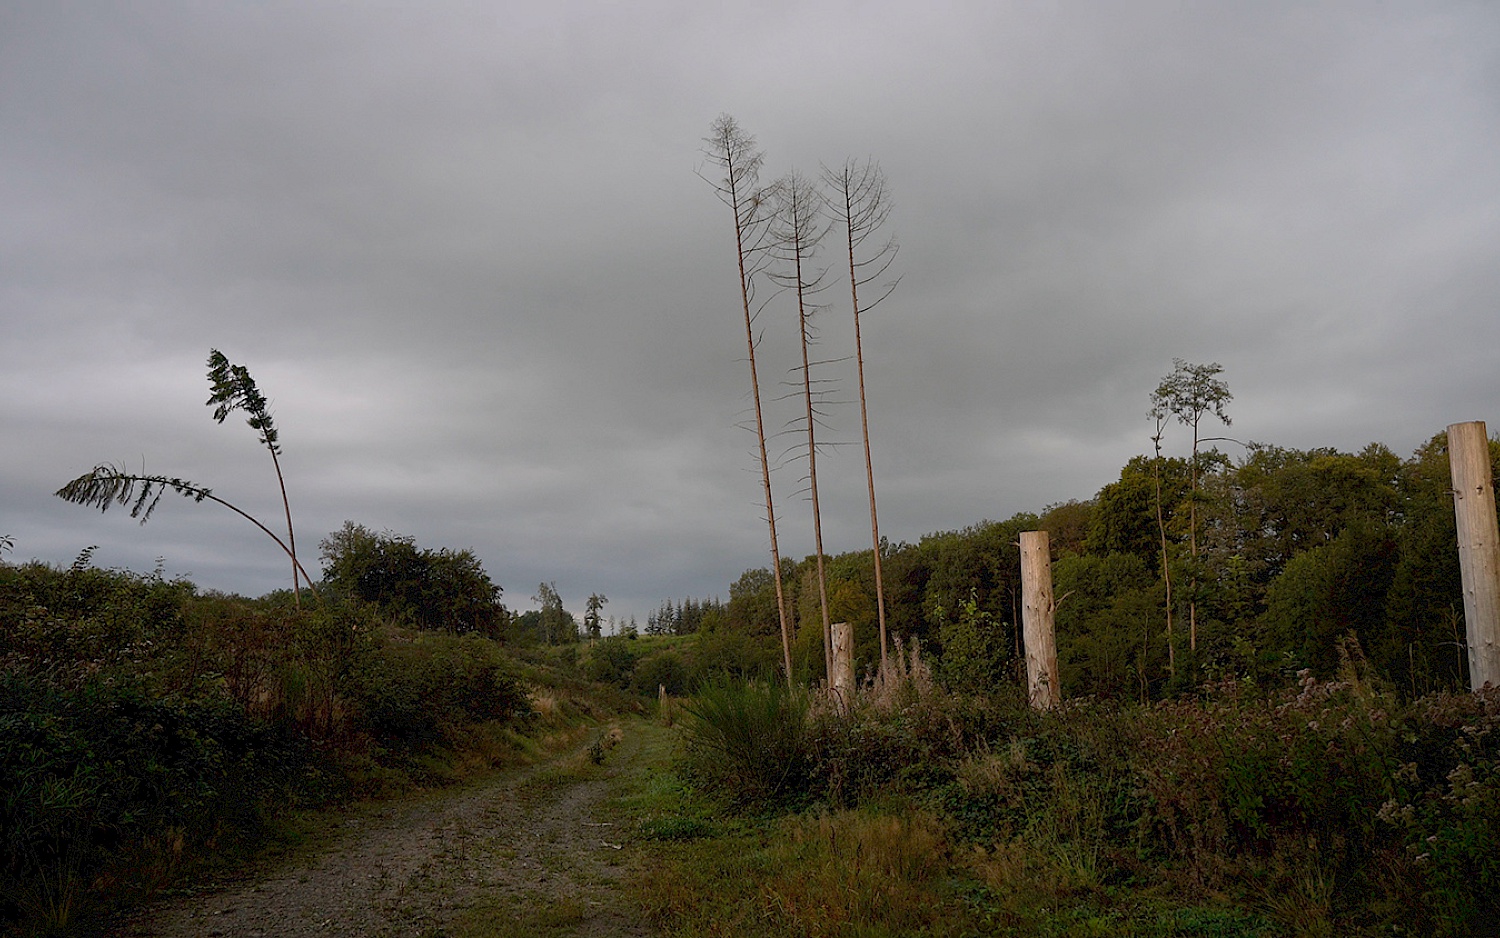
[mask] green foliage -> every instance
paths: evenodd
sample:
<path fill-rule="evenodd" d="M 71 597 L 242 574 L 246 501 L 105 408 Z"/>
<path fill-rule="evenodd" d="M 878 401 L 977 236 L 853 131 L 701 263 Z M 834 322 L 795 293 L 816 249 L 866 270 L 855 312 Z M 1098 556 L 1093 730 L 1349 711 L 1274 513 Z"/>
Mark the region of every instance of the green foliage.
<path fill-rule="evenodd" d="M 414 538 L 387 533 L 379 534 L 348 520 L 343 527 L 320 542 L 325 580 L 345 595 L 377 606 L 387 616 L 417 628 L 462 633 L 471 632 L 494 638 L 502 637 L 509 614 L 500 601 L 501 588 L 492 582 L 478 559 L 470 550 L 418 549 Z"/>
<path fill-rule="evenodd" d="M 350 678 L 350 693 L 357 708 L 359 724 L 388 745 L 415 747 L 443 742 L 455 729 L 472 722 L 493 721 L 523 723 L 534 715 L 526 690 L 497 644 L 476 635 L 455 636 L 441 633 L 422 633 L 408 639 L 394 635 L 381 642 Z"/>
<path fill-rule="evenodd" d="M 584 620 L 586 633 L 591 640 L 598 640 L 601 636 L 602 608 L 608 601 L 604 595 L 595 593 L 590 595 L 587 601 L 586 611 Z"/>
<path fill-rule="evenodd" d="M 1203 415 L 1212 411 L 1227 426 L 1231 421 L 1223 410 L 1232 398 L 1226 382 L 1216 377 L 1224 370 L 1219 364 L 1195 365 L 1180 359 L 1174 359 L 1174 371 L 1163 379 L 1151 396 L 1152 415 L 1175 416 L 1183 425 L 1194 429 L 1196 441 L 1196 428 Z"/>
<path fill-rule="evenodd" d="M 200 844 L 217 835 L 256 828 L 270 807 L 303 796 L 314 760 L 307 744 L 284 727 L 252 721 L 223 698 L 189 702 L 155 698 L 133 687 L 92 683 L 64 690 L 34 676 L 10 674 L 0 679 L 0 837 L 8 845 L 0 875 L 0 922 L 22 919 L 58 928 L 75 925 L 92 912 L 84 885 L 149 851 L 167 849 L 169 860 L 187 844 Z"/>
<path fill-rule="evenodd" d="M 699 633 L 693 646 L 692 663 L 692 681 L 694 685 L 730 678 L 745 681 L 766 681 L 778 679 L 781 657 L 779 643 L 775 635 L 757 637 L 729 627 Z"/>
<path fill-rule="evenodd" d="M 149 519 L 165 492 L 172 491 L 198 502 L 214 497 L 209 489 L 186 480 L 158 475 L 134 474 L 108 464 L 100 464 L 88 473 L 69 482 L 54 494 L 68 502 L 106 511 L 113 503 L 129 507 L 131 517 L 140 519 L 143 524 Z"/>
<path fill-rule="evenodd" d="M 568 644 L 578 642 L 580 637 L 578 623 L 565 608 L 554 583 L 543 582 L 539 585 L 537 594 L 531 599 L 540 605 L 539 615 L 535 619 L 537 630 L 536 639 L 548 645 Z"/>
<path fill-rule="evenodd" d="M 201 596 L 190 584 L 92 568 L 86 550 L 71 568 L 0 564 L 0 834 L 8 848 L 0 862 L 0 932 L 90 934 L 104 905 L 148 891 L 173 878 L 190 859 L 256 835 L 267 818 L 289 806 L 345 796 L 382 778 L 376 787 L 468 758 L 484 764 L 500 756 L 512 730 L 528 723 L 533 710 L 529 688 L 500 646 L 475 634 L 409 633 L 378 621 L 371 606 L 332 600 L 299 610 L 288 592 L 256 600 L 212 593 Z"/>
<path fill-rule="evenodd" d="M 1096 555 L 1123 553 L 1139 557 L 1157 577 L 1161 574 L 1161 545 L 1156 513 L 1155 473 L 1158 469 L 1147 456 L 1135 456 L 1121 470 L 1119 479 L 1103 487 L 1096 495 L 1085 542 L 1086 552 Z M 1170 531 L 1175 528 L 1176 506 L 1183 504 L 1189 494 L 1190 478 L 1188 462 L 1183 459 L 1162 459 L 1160 463 L 1164 519 Z"/>
<path fill-rule="evenodd" d="M 744 634 L 763 636 L 778 636 L 779 616 L 776 605 L 775 580 L 770 570 L 765 567 L 745 571 L 734 584 L 729 586 L 730 599 L 727 605 L 727 620 L 730 628 Z"/>
<path fill-rule="evenodd" d="M 623 635 L 612 635 L 590 646 L 584 672 L 590 680 L 611 684 L 624 689 L 632 685 L 637 662 L 644 652 L 639 648 L 639 644 Z"/>
<path fill-rule="evenodd" d="M 632 685 L 637 692 L 644 695 L 655 695 L 663 688 L 668 695 L 681 696 L 689 691 L 689 670 L 682 657 L 673 651 L 667 650 L 646 658 L 635 669 Z"/>
<path fill-rule="evenodd" d="M 280 454 L 278 436 L 267 402 L 245 366 L 232 364 L 218 349 L 212 349 L 208 361 L 211 396 L 206 403 L 215 407 L 213 415 L 215 421 L 222 424 L 229 414 L 237 410 L 244 410 L 248 415 L 248 425 L 259 432 L 261 441 L 275 456 Z"/>
<path fill-rule="evenodd" d="M 1165 646 L 1160 635 L 1164 618 L 1162 585 L 1138 553 L 1111 553 L 1105 555 L 1065 556 L 1053 566 L 1054 594 L 1062 599 L 1055 614 L 1060 675 L 1064 696 L 1094 695 L 1113 698 L 1149 698 L 1153 676 L 1165 673 Z"/>
<path fill-rule="evenodd" d="M 1363 644 L 1379 640 L 1385 623 L 1385 597 L 1390 587 L 1396 562 L 1396 545 L 1384 528 L 1371 524 L 1357 524 L 1342 531 L 1330 543 L 1295 555 L 1267 591 L 1266 636 L 1297 664 L 1325 677 L 1332 675 L 1338 666 L 1337 641 L 1345 635 L 1354 634 Z"/>
<path fill-rule="evenodd" d="M 963 602 L 952 620 L 943 624 L 939 632 L 941 651 L 938 673 L 940 680 L 951 689 L 965 693 L 989 693 L 1007 682 L 1016 659 L 1012 648 L 1005 643 L 1003 630 L 990 613 L 980 608 L 976 590 Z M 945 611 L 939 608 L 934 613 L 940 618 L 944 617 Z"/>
<path fill-rule="evenodd" d="M 1122 887 L 1162 897 L 1217 895 L 1238 908 L 1260 908 L 1277 925 L 1335 934 L 1399 924 L 1415 933 L 1454 936 L 1485 932 L 1497 909 L 1495 889 L 1500 879 L 1500 693 L 1442 695 L 1402 704 L 1352 652 L 1344 660 L 1338 681 L 1320 681 L 1305 671 L 1296 688 L 1266 693 L 1242 682 L 1219 685 L 1201 700 L 1181 699 L 1148 706 L 1097 703 L 1040 715 L 1028 708 L 1019 693 L 981 698 L 955 696 L 919 682 L 863 696 L 850 709 L 817 708 L 808 727 L 799 785 L 752 784 L 757 807 L 799 808 L 809 800 L 835 808 L 895 804 L 926 805 L 971 862 L 976 908 L 1007 922 L 1045 905 L 1064 917 L 1110 906 Z M 743 791 L 749 769 L 719 769 L 717 776 L 693 775 L 721 793 Z M 744 727 L 749 707 L 719 705 L 715 722 Z M 735 766 L 765 767 L 779 763 L 747 746 Z M 1114 905 L 1122 922 L 1163 916 Z"/>
<path fill-rule="evenodd" d="M 645 632 L 652 635 L 685 635 L 697 633 L 701 629 L 715 629 L 722 623 L 726 613 L 726 607 L 716 599 L 698 600 L 690 597 L 680 601 L 664 600 L 658 609 L 648 614 Z M 768 571 L 753 571 L 766 574 L 766 584 L 774 587 L 770 580 Z M 771 597 L 771 614 L 775 615 L 774 592 Z"/>
<path fill-rule="evenodd" d="M 809 759 L 807 728 L 809 700 L 805 693 L 790 690 L 778 682 L 724 682 L 707 683 L 683 709 L 687 717 L 682 724 L 686 747 L 686 774 L 697 784 L 743 806 L 763 806 L 803 784 Z"/>

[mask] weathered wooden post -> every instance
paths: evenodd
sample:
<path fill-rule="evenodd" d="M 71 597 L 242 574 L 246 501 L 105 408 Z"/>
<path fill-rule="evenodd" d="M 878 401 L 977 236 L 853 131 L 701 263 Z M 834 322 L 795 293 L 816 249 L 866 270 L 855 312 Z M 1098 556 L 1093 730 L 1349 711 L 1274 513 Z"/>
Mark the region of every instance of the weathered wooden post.
<path fill-rule="evenodd" d="M 1473 421 L 1451 425 L 1447 429 L 1461 571 L 1471 687 L 1476 690 L 1487 684 L 1500 685 L 1500 534 L 1485 422 Z"/>
<path fill-rule="evenodd" d="M 846 622 L 838 622 L 831 624 L 833 673 L 830 677 L 830 686 L 839 699 L 840 706 L 846 708 L 852 703 L 854 691 L 854 668 L 853 663 L 854 641 L 854 631 L 852 625 Z"/>
<path fill-rule="evenodd" d="M 1050 568 L 1050 552 L 1049 535 L 1045 530 L 1020 533 L 1022 575 L 1024 642 L 1030 704 L 1037 709 L 1051 709 L 1061 702 L 1053 615 L 1055 609 Z"/>

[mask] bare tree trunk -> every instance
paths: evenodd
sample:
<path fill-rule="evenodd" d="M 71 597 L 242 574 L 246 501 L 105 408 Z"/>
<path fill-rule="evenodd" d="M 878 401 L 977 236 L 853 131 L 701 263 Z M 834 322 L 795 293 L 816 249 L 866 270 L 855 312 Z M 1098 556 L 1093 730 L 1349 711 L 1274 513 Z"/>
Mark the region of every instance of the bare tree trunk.
<path fill-rule="evenodd" d="M 1484 422 L 1475 421 L 1447 427 L 1451 473 L 1454 495 L 1471 687 L 1477 691 L 1487 684 L 1500 686 L 1500 532 L 1497 527 L 1496 504 L 1488 441 Z"/>
<path fill-rule="evenodd" d="M 1162 458 L 1161 445 L 1164 416 L 1158 415 L 1156 429 L 1153 439 L 1155 454 L 1153 469 L 1155 489 L 1156 513 L 1159 531 L 1162 562 L 1162 572 L 1165 588 L 1166 632 L 1168 648 L 1169 676 L 1175 677 L 1175 645 L 1173 625 L 1173 605 L 1172 588 L 1163 505 L 1161 475 L 1161 462 Z"/>
<path fill-rule="evenodd" d="M 874 485 L 862 341 L 861 315 L 885 299 L 895 289 L 896 281 L 882 286 L 880 295 L 866 306 L 861 305 L 859 289 L 885 275 L 899 250 L 895 240 L 887 240 L 877 251 L 863 258 L 856 258 L 856 249 L 885 222 L 891 208 L 883 174 L 877 164 L 867 162 L 861 166 L 847 161 L 839 171 L 824 169 L 824 178 L 832 189 L 835 215 L 845 228 L 851 298 L 854 322 L 861 421 L 872 537 L 872 559 L 877 603 L 881 673 L 888 665 L 888 639 L 877 506 Z"/>
<path fill-rule="evenodd" d="M 819 211 L 821 199 L 807 179 L 793 173 L 779 183 L 778 227 L 774 237 L 778 257 L 786 266 L 774 275 L 778 284 L 794 293 L 797 305 L 802 357 L 801 380 L 805 411 L 809 489 L 813 515 L 816 565 L 825 657 L 825 675 L 830 681 L 833 675 L 832 634 L 828 599 L 825 554 L 822 538 L 818 480 L 816 428 L 819 414 L 815 411 L 810 352 L 815 337 L 811 319 L 816 310 L 813 299 L 822 286 L 823 271 L 814 271 L 811 266 L 813 256 L 827 230 Z"/>
<path fill-rule="evenodd" d="M 829 685 L 841 710 L 847 711 L 853 703 L 855 691 L 854 668 L 854 634 L 852 624 L 845 622 L 839 622 L 832 625 L 833 647 L 832 659 L 834 667 L 831 673 Z"/>
<path fill-rule="evenodd" d="M 1025 644 L 1025 656 L 1028 679 L 1028 697 L 1033 708 L 1045 710 L 1054 708 L 1061 701 L 1054 624 L 1055 607 L 1051 576 L 1049 535 L 1045 530 L 1020 533 Z"/>
<path fill-rule="evenodd" d="M 294 605 L 300 609 L 300 584 L 299 573 L 300 565 L 297 561 L 295 538 L 284 478 L 280 469 L 279 462 L 275 449 L 272 449 L 271 453 L 282 496 L 288 530 L 288 538 L 289 552 L 291 556 L 294 581 Z"/>
<path fill-rule="evenodd" d="M 721 115 L 712 125 L 705 156 L 723 171 L 723 178 L 712 183 L 721 200 L 732 209 L 734 216 L 737 259 L 751 379 L 757 441 L 784 659 L 783 664 L 788 685 L 792 684 L 791 636 L 783 583 L 761 396 L 756 361 L 755 313 L 753 309 L 753 277 L 763 269 L 767 254 L 767 222 L 770 216 L 764 211 L 765 193 L 757 186 L 763 154 L 756 148 L 754 138 L 742 131 L 732 117 Z"/>
<path fill-rule="evenodd" d="M 1190 511 L 1190 555 L 1192 559 L 1192 565 L 1190 569 L 1189 604 L 1190 651 L 1196 654 L 1196 610 L 1198 546 L 1196 520 L 1196 507 L 1198 499 L 1198 420 L 1192 422 L 1193 438 L 1189 505 Z"/>

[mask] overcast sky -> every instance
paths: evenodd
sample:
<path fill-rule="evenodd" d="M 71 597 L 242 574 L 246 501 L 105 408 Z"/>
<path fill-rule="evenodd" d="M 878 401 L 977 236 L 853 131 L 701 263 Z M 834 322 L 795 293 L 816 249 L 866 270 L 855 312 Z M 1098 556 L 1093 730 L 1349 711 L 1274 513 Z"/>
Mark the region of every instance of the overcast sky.
<path fill-rule="evenodd" d="M 434 547 L 472 548 L 520 611 L 545 579 L 578 615 L 589 592 L 607 594 L 606 614 L 644 619 L 663 598 L 722 596 L 742 571 L 769 562 L 749 403 L 730 214 L 703 179 L 702 139 L 719 113 L 732 114 L 766 151 L 765 178 L 873 156 L 889 177 L 902 283 L 863 325 L 881 532 L 895 542 L 1093 495 L 1149 444 L 1148 395 L 1177 358 L 1223 364 L 1235 438 L 1302 447 L 1386 443 L 1403 456 L 1451 422 L 1500 419 L 1500 4 L 1474 3 L 898 3 L 236 2 L 2 2 L 0 12 L 0 533 L 15 540 L 9 559 L 67 563 L 92 544 L 97 565 L 189 577 L 201 587 L 257 595 L 290 583 L 276 545 L 228 510 L 171 496 L 147 525 L 65 503 L 50 493 L 102 460 L 197 481 L 273 524 L 281 512 L 271 460 L 239 415 L 218 426 L 205 406 L 209 349 L 247 366 L 274 407 L 300 548 L 314 570 L 317 541 L 348 519 Z M 870 546 L 857 405 L 834 407 L 819 472 L 829 553 Z M 813 550 L 803 464 L 788 462 L 774 475 L 785 555 Z M 797 362 L 792 308 L 767 309 L 761 367 L 773 399 Z M 836 290 L 821 317 L 824 360 L 850 354 L 853 323 Z M 855 400 L 852 362 L 822 372 Z M 768 400 L 772 425 L 796 419 L 796 401 Z"/>

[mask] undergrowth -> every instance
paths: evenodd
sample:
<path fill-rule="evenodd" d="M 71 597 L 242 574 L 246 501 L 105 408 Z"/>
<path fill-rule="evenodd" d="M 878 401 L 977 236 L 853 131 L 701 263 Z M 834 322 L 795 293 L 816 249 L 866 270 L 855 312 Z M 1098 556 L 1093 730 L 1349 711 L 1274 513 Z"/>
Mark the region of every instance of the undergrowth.
<path fill-rule="evenodd" d="M 1493 935 L 1500 926 L 1500 690 L 1399 699 L 1350 654 L 1337 680 L 1321 681 L 1303 673 L 1294 686 L 1273 690 L 1237 682 L 1204 687 L 1196 697 L 1139 705 L 1080 700 L 1044 715 L 1029 709 L 1018 693 L 953 694 L 932 683 L 919 660 L 903 661 L 898 678 L 863 691 L 850 707 L 816 699 L 807 707 L 795 751 L 703 745 L 705 734 L 762 724 L 766 699 L 721 688 L 689 707 L 675 821 L 651 821 L 668 866 L 640 891 L 649 916 L 670 934 L 1303 935 Z M 740 806 L 739 821 L 699 827 L 691 805 L 728 802 Z"/>
<path fill-rule="evenodd" d="M 286 595 L 257 600 L 198 593 L 190 584 L 91 568 L 85 555 L 70 569 L 0 564 L 0 838 L 7 846 L 0 864 L 0 934 L 94 935 L 107 915 L 219 860 L 248 856 L 291 811 L 458 781 L 552 750 L 550 740 L 615 711 L 615 697 L 544 662 L 519 662 L 489 638 L 398 629 L 366 606 L 333 600 L 297 608 Z"/>

